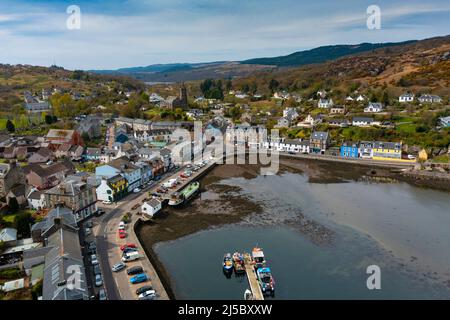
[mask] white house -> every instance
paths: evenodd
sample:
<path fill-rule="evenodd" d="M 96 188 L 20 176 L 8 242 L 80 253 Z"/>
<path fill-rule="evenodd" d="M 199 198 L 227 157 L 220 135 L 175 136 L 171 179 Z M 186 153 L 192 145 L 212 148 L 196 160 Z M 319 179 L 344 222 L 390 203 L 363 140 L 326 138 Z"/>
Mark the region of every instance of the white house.
<path fill-rule="evenodd" d="M 290 122 L 289 119 L 288 119 L 284 117 L 283 117 L 279 119 L 278 120 L 276 127 L 279 128 L 288 127 L 290 126 Z"/>
<path fill-rule="evenodd" d="M 352 124 L 353 126 L 364 127 L 373 125 L 374 120 L 372 119 L 374 118 L 364 117 L 354 117 L 352 121 Z"/>
<path fill-rule="evenodd" d="M 417 99 L 422 103 L 438 103 L 442 102 L 442 101 L 441 97 L 437 96 L 438 95 L 423 94 Z"/>
<path fill-rule="evenodd" d="M 318 104 L 318 108 L 329 108 L 333 106 L 333 101 L 330 97 L 330 99 L 321 99 L 323 98 L 319 99 Z"/>
<path fill-rule="evenodd" d="M 363 95 L 359 95 L 356 99 L 357 102 L 362 102 L 366 100 L 366 99 Z"/>
<path fill-rule="evenodd" d="M 139 141 L 142 142 L 152 142 L 156 141 L 161 142 L 169 142 L 171 141 L 171 137 L 173 132 L 171 130 L 163 129 L 153 129 L 155 130 L 150 130 L 140 131 L 138 130 L 134 131 L 134 138 Z"/>
<path fill-rule="evenodd" d="M 151 218 L 157 213 L 161 210 L 162 206 L 162 202 L 155 198 L 143 203 L 142 207 L 141 205 L 141 210 L 143 214 L 150 218 Z"/>
<path fill-rule="evenodd" d="M 249 97 L 247 94 L 243 93 L 237 93 L 239 94 L 235 94 L 235 97 L 239 99 L 245 99 Z"/>
<path fill-rule="evenodd" d="M 381 103 L 375 102 L 370 102 L 366 108 L 364 108 L 364 112 L 367 113 L 378 113 L 383 111 L 383 105 Z"/>
<path fill-rule="evenodd" d="M 309 114 L 305 119 L 297 124 L 298 127 L 312 127 L 322 122 L 322 117 L 317 116 L 316 118 L 313 117 Z"/>
<path fill-rule="evenodd" d="M 309 153 L 310 149 L 310 147 L 309 140 L 291 139 L 281 139 L 283 140 L 275 141 L 267 141 L 262 144 L 263 148 L 271 150 L 277 150 L 282 152 L 299 153 L 305 153 L 303 154 Z"/>
<path fill-rule="evenodd" d="M 402 94 L 399 98 L 399 102 L 403 103 L 408 102 L 413 102 L 414 100 L 414 94 L 410 93 L 406 93 Z"/>
<path fill-rule="evenodd" d="M 160 103 L 160 102 L 164 101 L 164 98 L 159 95 L 155 93 L 152 93 L 149 97 L 149 102 L 154 103 Z"/>
<path fill-rule="evenodd" d="M 35 188 L 33 188 L 27 196 L 27 198 L 28 204 L 30 208 L 36 210 L 40 210 L 45 207 L 45 197 L 44 192 L 42 192 Z"/>
<path fill-rule="evenodd" d="M 283 91 L 279 92 L 275 92 L 273 96 L 275 97 L 273 98 L 284 100 L 288 100 L 290 98 L 290 94 L 286 91 Z"/>

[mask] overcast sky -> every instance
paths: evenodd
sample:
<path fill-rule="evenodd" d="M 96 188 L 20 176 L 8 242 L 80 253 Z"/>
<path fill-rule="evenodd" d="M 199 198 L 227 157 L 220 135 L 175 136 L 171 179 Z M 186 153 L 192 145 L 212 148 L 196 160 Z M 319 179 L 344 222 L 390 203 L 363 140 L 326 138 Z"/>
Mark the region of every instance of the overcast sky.
<path fill-rule="evenodd" d="M 354 44 L 364 42 L 383 42 L 419 39 L 450 34 L 450 2 L 446 0 L 417 1 L 379 0 L 304 1 L 300 0 L 112 0 L 105 1 L 93 0 L 64 1 L 52 0 L 0 0 L 0 63 L 44 65 L 48 66 L 54 63 L 69 69 L 111 69 L 160 63 L 222 61 L 281 55 L 329 44 Z M 369 30 L 366 25 L 368 5 L 377 4 L 381 10 L 381 30 Z M 81 29 L 69 30 L 65 21 L 70 17 L 66 12 L 67 7 L 74 4 L 81 8 Z"/>

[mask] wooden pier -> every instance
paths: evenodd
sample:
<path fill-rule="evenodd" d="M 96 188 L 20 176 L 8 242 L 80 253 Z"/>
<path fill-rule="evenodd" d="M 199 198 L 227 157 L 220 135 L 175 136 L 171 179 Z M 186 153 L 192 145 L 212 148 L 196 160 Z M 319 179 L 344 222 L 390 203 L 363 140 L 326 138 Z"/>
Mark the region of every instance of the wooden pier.
<path fill-rule="evenodd" d="M 261 288 L 258 282 L 256 274 L 252 261 L 251 257 L 249 253 L 245 253 L 244 256 L 244 262 L 247 278 L 249 283 L 250 289 L 253 295 L 253 300 L 264 300 L 264 296 L 262 292 Z"/>

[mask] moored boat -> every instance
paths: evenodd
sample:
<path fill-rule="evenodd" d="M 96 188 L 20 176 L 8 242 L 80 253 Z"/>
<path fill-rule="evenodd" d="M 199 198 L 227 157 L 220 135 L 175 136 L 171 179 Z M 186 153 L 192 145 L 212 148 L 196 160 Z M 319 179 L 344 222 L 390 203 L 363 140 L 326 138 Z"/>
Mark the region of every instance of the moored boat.
<path fill-rule="evenodd" d="M 265 267 L 266 263 L 263 251 L 261 248 L 257 247 L 254 247 L 252 251 L 252 260 L 254 264 L 255 269 L 261 268 Z"/>
<path fill-rule="evenodd" d="M 252 290 L 246 289 L 244 293 L 244 300 L 254 300 L 253 293 L 250 291 Z"/>
<path fill-rule="evenodd" d="M 200 184 L 196 181 L 189 184 L 189 185 L 179 192 L 174 193 L 171 197 L 168 204 L 171 206 L 180 206 L 184 204 L 194 197 L 195 195 L 199 190 Z"/>
<path fill-rule="evenodd" d="M 235 252 L 233 255 L 233 262 L 234 270 L 236 275 L 240 275 L 245 273 L 244 259 L 243 254 L 239 253 L 240 252 Z"/>
<path fill-rule="evenodd" d="M 257 275 L 258 282 L 261 288 L 263 294 L 269 294 L 274 295 L 275 291 L 275 284 L 270 268 L 266 267 L 262 268 L 258 268 L 256 273 Z"/>
<path fill-rule="evenodd" d="M 223 260 L 223 268 L 224 272 L 229 273 L 231 273 L 233 269 L 233 261 L 230 253 L 226 253 Z"/>

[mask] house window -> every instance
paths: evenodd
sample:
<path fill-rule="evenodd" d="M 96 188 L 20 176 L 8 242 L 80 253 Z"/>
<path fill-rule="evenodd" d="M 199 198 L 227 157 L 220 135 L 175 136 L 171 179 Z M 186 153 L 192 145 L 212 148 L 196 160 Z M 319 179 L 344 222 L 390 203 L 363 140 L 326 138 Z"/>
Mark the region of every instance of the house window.
<path fill-rule="evenodd" d="M 112 193 L 111 190 L 107 190 L 107 194 L 111 194 Z"/>

